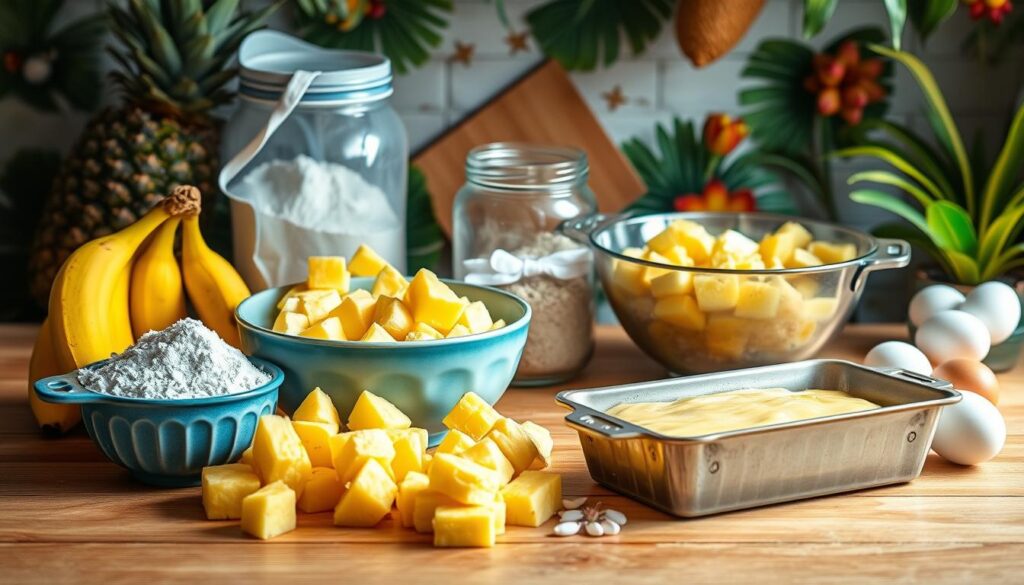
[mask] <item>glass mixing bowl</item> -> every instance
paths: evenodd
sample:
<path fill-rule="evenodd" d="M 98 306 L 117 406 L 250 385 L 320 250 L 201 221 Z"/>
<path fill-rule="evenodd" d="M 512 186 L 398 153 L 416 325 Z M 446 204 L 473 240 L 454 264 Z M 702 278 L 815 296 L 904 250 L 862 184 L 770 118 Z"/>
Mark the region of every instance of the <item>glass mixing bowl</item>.
<path fill-rule="evenodd" d="M 633 217 L 596 214 L 565 222 L 561 227 L 563 233 L 594 248 L 597 271 L 610 303 L 626 332 L 642 350 L 675 373 L 708 372 L 803 360 L 814 356 L 844 324 L 858 301 L 869 273 L 876 270 L 903 267 L 910 262 L 910 244 L 901 240 L 876 238 L 857 230 L 811 219 L 763 213 L 694 212 L 657 214 Z M 746 270 L 687 267 L 656 263 L 622 254 L 626 248 L 640 248 L 677 218 L 701 223 L 714 237 L 731 228 L 757 241 L 789 220 L 800 223 L 818 240 L 856 245 L 857 257 L 844 262 L 803 268 Z M 716 280 L 753 292 L 767 290 L 762 286 L 743 286 L 749 283 L 770 284 L 768 308 L 755 318 L 736 315 L 735 310 L 701 311 L 693 299 L 693 293 L 656 299 L 650 291 L 624 285 L 620 275 L 630 272 L 631 265 L 616 271 L 617 263 L 691 273 L 694 282 Z M 656 316 L 655 303 L 661 304 Z"/>

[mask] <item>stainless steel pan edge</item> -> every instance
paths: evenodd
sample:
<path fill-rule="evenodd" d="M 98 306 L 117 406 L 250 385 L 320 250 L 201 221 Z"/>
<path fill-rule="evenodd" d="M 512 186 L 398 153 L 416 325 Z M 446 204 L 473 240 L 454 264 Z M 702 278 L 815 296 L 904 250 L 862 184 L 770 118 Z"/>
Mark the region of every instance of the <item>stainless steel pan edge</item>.
<path fill-rule="evenodd" d="M 949 383 L 899 370 L 879 371 L 841 360 L 812 360 L 801 362 L 621 386 L 560 392 L 555 399 L 572 411 L 566 418 L 570 427 L 577 429 L 591 476 L 602 485 L 676 516 L 692 517 L 907 481 L 918 477 L 928 452 L 940 409 L 961 399 Z M 882 407 L 871 411 L 697 437 L 666 437 L 604 414 L 594 403 L 596 397 L 618 401 L 627 394 L 635 400 L 655 400 L 669 396 L 694 395 L 752 387 L 815 387 L 805 383 L 816 378 L 842 385 L 842 380 L 879 386 L 852 394 L 873 394 Z"/>

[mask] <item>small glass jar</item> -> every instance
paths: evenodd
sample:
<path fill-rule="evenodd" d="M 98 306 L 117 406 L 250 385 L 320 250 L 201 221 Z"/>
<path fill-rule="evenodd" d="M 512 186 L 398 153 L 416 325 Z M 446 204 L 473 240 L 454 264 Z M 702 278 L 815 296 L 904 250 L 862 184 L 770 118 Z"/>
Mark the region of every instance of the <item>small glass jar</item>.
<path fill-rule="evenodd" d="M 533 314 L 526 346 L 513 384 L 522 386 L 552 384 L 573 378 L 585 366 L 593 350 L 593 261 L 590 250 L 558 232 L 561 222 L 595 212 L 595 198 L 587 184 L 588 164 L 585 152 L 573 148 L 517 143 L 492 143 L 472 149 L 466 157 L 466 183 L 458 192 L 453 207 L 453 269 L 457 279 L 496 286 L 524 298 L 531 306 Z"/>
<path fill-rule="evenodd" d="M 258 153 L 228 183 L 231 200 L 235 263 L 254 290 L 304 280 L 307 255 L 351 255 L 360 244 L 367 244 L 403 273 L 406 265 L 405 224 L 407 189 L 408 142 L 405 130 L 389 99 L 393 92 L 391 64 L 387 58 L 368 52 L 326 49 L 272 30 L 254 32 L 241 44 L 238 107 L 226 125 L 222 141 L 223 161 L 229 161 L 262 132 L 272 132 Z M 309 71 L 319 72 L 279 126 L 272 121 L 283 95 L 290 91 L 293 74 Z M 265 176 L 259 200 L 252 194 L 254 177 Z M 274 174 L 259 174 L 274 165 Z M 294 195 L 297 190 L 305 195 L 298 202 Z"/>

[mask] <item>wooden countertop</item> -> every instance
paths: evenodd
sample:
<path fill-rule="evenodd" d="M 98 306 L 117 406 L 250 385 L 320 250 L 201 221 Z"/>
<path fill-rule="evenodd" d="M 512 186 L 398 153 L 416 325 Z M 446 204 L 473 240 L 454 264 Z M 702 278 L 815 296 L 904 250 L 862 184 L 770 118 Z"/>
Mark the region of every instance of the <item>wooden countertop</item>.
<path fill-rule="evenodd" d="M 1024 367 L 1002 375 L 1002 409 L 1010 434 L 1001 456 L 976 468 L 958 467 L 931 455 L 920 478 L 912 483 L 690 520 L 674 519 L 598 487 L 588 475 L 575 433 L 562 423 L 563 412 L 551 399 L 558 388 L 510 390 L 497 406 L 506 416 L 531 419 L 552 429 L 556 444 L 554 469 L 563 473 L 566 495 L 587 495 L 625 512 L 631 520 L 618 537 L 549 537 L 551 523 L 539 529 L 510 527 L 494 549 L 432 549 L 429 537 L 395 527 L 388 519 L 375 529 L 343 529 L 332 526 L 330 514 L 300 515 L 298 530 L 266 543 L 242 537 L 236 522 L 205 521 L 198 488 L 159 490 L 136 483 L 124 470 L 106 461 L 81 429 L 62 439 L 45 439 L 36 431 L 25 397 L 27 364 L 35 326 L 0 326 L 0 583 L 194 583 L 249 582 L 388 583 L 392 582 L 575 583 L 719 582 L 856 583 L 883 581 L 971 583 L 1019 582 L 1024 568 Z M 664 372 L 638 350 L 618 327 L 599 327 L 596 356 L 573 387 L 589 387 L 661 378 Z M 850 326 L 823 355 L 858 360 L 874 343 L 906 334 L 900 325 Z"/>

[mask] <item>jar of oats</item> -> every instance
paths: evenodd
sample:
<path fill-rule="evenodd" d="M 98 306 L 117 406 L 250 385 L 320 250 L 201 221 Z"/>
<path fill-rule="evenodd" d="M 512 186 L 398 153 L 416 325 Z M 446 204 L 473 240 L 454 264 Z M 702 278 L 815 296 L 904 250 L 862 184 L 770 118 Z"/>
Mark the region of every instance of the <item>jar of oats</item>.
<path fill-rule="evenodd" d="M 595 212 L 594 195 L 587 186 L 588 164 L 585 152 L 574 148 L 518 143 L 492 143 L 472 149 L 466 159 L 466 183 L 456 196 L 453 212 L 453 267 L 456 278 L 475 284 L 496 286 L 519 296 L 529 303 L 533 312 L 528 338 L 513 385 L 538 386 L 565 381 L 575 376 L 585 366 L 593 350 L 593 260 L 590 250 L 556 231 L 563 221 Z"/>

